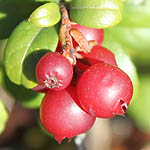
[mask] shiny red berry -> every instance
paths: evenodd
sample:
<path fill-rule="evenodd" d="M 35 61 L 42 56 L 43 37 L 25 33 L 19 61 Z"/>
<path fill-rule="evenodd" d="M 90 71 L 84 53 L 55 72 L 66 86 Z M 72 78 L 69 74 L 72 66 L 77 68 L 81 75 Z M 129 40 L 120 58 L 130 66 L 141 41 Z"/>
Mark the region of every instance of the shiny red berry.
<path fill-rule="evenodd" d="M 79 59 L 77 62 L 77 66 L 82 70 L 84 70 L 88 68 L 90 66 L 98 63 L 103 62 L 113 65 L 116 65 L 117 67 L 117 64 L 115 56 L 111 51 L 106 48 L 105 48 L 101 46 L 97 45 L 92 48 L 90 53 L 85 54 L 84 52 L 80 52 L 80 54 L 84 57 L 83 59 Z"/>
<path fill-rule="evenodd" d="M 78 99 L 82 107 L 89 113 L 97 117 L 104 118 L 110 118 L 117 115 L 121 115 L 125 114 L 126 110 L 127 109 L 133 94 L 133 88 L 132 83 L 128 75 L 116 66 L 105 63 L 99 63 L 90 67 L 83 73 L 78 82 L 77 89 L 77 91 Z"/>
<path fill-rule="evenodd" d="M 111 51 L 106 48 L 105 48 L 101 46 L 97 45 L 93 47 L 90 53 L 87 54 L 83 53 L 82 54 L 84 57 L 88 59 L 91 65 L 93 65 L 100 62 L 104 62 L 112 65 L 117 65 L 116 61 L 115 56 Z"/>
<path fill-rule="evenodd" d="M 74 24 L 76 25 L 72 25 L 72 28 L 79 30 L 84 36 L 88 42 L 89 41 L 95 40 L 99 46 L 100 45 L 101 45 L 104 39 L 104 29 L 98 29 L 86 27 L 78 24 Z"/>
<path fill-rule="evenodd" d="M 43 56 L 39 61 L 36 66 L 36 77 L 39 83 L 40 84 L 45 87 L 54 90 L 61 90 L 67 87 L 71 81 L 72 80 L 73 72 L 73 68 L 69 61 L 63 56 L 58 53 L 54 52 L 49 52 Z"/>
<path fill-rule="evenodd" d="M 79 134 L 86 132 L 91 128 L 95 121 L 95 117 L 87 113 L 80 108 L 77 104 L 78 103 L 77 100 L 74 87 L 69 87 L 69 88 L 59 91 L 53 91 L 49 90 L 46 94 L 42 102 L 40 110 L 40 118 L 43 125 L 46 130 L 54 135 L 55 139 L 60 143 L 65 138 L 71 139 L 73 137 Z"/>

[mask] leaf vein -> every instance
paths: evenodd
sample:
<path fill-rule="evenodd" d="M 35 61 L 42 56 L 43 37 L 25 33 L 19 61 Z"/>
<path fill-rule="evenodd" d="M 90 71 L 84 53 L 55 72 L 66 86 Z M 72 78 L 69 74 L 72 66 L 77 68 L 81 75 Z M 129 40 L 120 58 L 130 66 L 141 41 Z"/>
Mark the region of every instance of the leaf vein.
<path fill-rule="evenodd" d="M 36 33 L 32 38 L 30 42 L 28 44 L 26 48 L 23 56 L 21 62 L 21 68 L 23 64 L 23 63 L 27 53 L 31 46 L 33 42 L 40 32 L 42 28 L 43 27 L 39 28 L 39 29 Z M 22 69 L 21 69 L 19 75 L 21 81 L 21 77 Z"/>
<path fill-rule="evenodd" d="M 28 44 L 25 50 L 24 54 L 22 58 L 21 65 L 22 65 L 26 55 L 33 42 L 37 36 L 40 32 L 42 28 L 39 28 L 39 29 L 35 35 L 33 36 L 31 40 Z"/>
<path fill-rule="evenodd" d="M 117 9 L 111 8 L 105 8 L 91 7 L 73 7 L 70 9 L 75 10 L 83 10 L 81 9 L 85 10 L 83 9 L 94 10 L 98 10 L 102 11 L 105 10 L 116 11 L 120 11 L 119 7 L 118 9 L 116 8 Z"/>

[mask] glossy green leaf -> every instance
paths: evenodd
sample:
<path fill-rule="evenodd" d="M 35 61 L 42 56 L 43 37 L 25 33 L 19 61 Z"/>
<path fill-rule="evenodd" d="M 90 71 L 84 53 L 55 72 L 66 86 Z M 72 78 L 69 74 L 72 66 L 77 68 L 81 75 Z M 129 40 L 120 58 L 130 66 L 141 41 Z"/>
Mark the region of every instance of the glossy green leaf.
<path fill-rule="evenodd" d="M 149 43 L 150 35 L 150 1 L 148 0 L 144 0 L 140 1 L 136 0 L 127 0 L 126 3 L 124 11 L 124 16 L 122 20 L 119 25 L 116 26 L 108 29 L 111 34 L 115 40 L 116 40 L 123 46 L 125 50 L 133 59 L 137 64 L 144 65 L 144 64 L 149 65 L 150 63 L 150 41 Z"/>
<path fill-rule="evenodd" d="M 138 77 L 135 65 L 134 65 L 129 56 L 125 53 L 124 48 L 120 43 L 115 40 L 114 40 L 113 36 L 112 36 L 110 31 L 107 29 L 105 29 L 105 35 L 103 45 L 105 47 L 112 51 L 115 55 L 117 63 L 117 64 L 119 67 L 120 68 L 125 72 L 126 72 L 131 79 L 133 84 L 134 89 L 133 92 L 133 98 L 134 100 L 138 92 Z"/>
<path fill-rule="evenodd" d="M 28 17 L 35 8 L 39 6 L 39 3 L 37 3 L 32 0 L 1 0 L 0 3 L 0 39 L 8 38 L 8 37 L 11 33 L 14 28 L 16 27 L 19 22 Z"/>
<path fill-rule="evenodd" d="M 7 109 L 1 99 L 0 100 L 0 135 L 4 130 L 9 117 L 9 113 Z"/>
<path fill-rule="evenodd" d="M 37 2 L 52 2 L 59 3 L 61 1 L 59 0 L 34 0 Z"/>
<path fill-rule="evenodd" d="M 136 5 L 134 4 L 139 5 L 145 5 L 150 4 L 150 1 L 148 0 L 122 0 L 125 1 L 126 4 L 133 4 Z"/>
<path fill-rule="evenodd" d="M 150 35 L 150 28 L 146 28 L 140 27 L 142 28 L 137 27 L 133 28 L 134 27 L 119 26 L 117 26 L 107 30 L 112 33 L 111 34 L 115 40 L 116 40 L 125 47 L 126 52 L 133 58 L 136 63 L 142 65 L 147 64 L 145 65 L 150 65 L 150 41 L 149 43 Z"/>
<path fill-rule="evenodd" d="M 69 3 L 73 0 L 63 0 L 67 3 Z"/>
<path fill-rule="evenodd" d="M 143 2 L 139 4 L 126 4 L 124 10 L 123 20 L 121 21 L 120 25 L 124 26 L 133 27 L 150 27 L 150 3 Z"/>
<path fill-rule="evenodd" d="M 17 27 L 11 35 L 6 46 L 4 56 L 4 64 L 7 76 L 8 76 L 11 81 L 15 83 L 20 85 L 21 84 L 27 88 L 32 88 L 37 85 L 37 82 L 35 76 L 35 68 L 37 63 L 41 56 L 42 56 L 48 51 L 55 51 L 58 41 L 58 37 L 57 28 L 55 27 L 44 28 L 35 26 L 35 25 L 27 21 L 23 21 L 22 23 L 17 26 Z"/>
<path fill-rule="evenodd" d="M 118 0 L 80 0 L 72 0 L 71 4 L 70 5 L 70 15 L 73 21 L 85 26 L 89 27 L 98 28 L 107 28 L 113 26 L 117 24 L 121 21 L 122 17 L 123 9 L 123 5 L 122 1 Z"/>
<path fill-rule="evenodd" d="M 2 65 L 0 63 L 0 86 L 2 84 L 3 80 L 3 76 Z"/>
<path fill-rule="evenodd" d="M 3 62 L 3 55 L 4 51 L 7 41 L 7 39 L 3 39 L 5 40 L 0 40 L 0 64 L 4 63 Z"/>
<path fill-rule="evenodd" d="M 36 25 L 40 27 L 48 27 L 52 26 L 56 24 L 60 21 L 61 16 L 59 8 L 59 5 L 55 3 L 47 3 L 37 8 L 30 16 L 29 21 Z"/>
<path fill-rule="evenodd" d="M 133 120 L 134 120 L 137 126 L 143 131 L 147 133 L 150 133 L 150 74 L 141 74 L 139 78 L 140 83 L 138 96 L 137 97 L 133 102 L 129 108 L 128 113 L 128 114 L 132 119 Z"/>
<path fill-rule="evenodd" d="M 35 109 L 35 108 L 39 108 L 41 104 L 41 102 L 45 94 L 43 93 L 38 93 L 34 91 L 31 89 L 27 89 L 24 87 L 20 85 L 20 86 L 13 83 L 9 80 L 4 72 L 3 68 L 2 67 L 1 65 L 0 68 L 0 84 L 5 90 L 7 92 L 12 96 L 13 96 L 15 100 L 19 102 L 23 107 Z"/>

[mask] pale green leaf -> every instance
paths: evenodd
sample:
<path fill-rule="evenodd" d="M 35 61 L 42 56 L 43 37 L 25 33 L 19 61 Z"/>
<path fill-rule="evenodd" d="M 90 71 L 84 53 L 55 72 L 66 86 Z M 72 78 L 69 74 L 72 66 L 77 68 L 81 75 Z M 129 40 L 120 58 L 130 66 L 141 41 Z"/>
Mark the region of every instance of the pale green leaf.
<path fill-rule="evenodd" d="M 37 2 L 52 2 L 59 3 L 61 1 L 59 0 L 34 0 Z"/>
<path fill-rule="evenodd" d="M 0 135 L 4 130 L 9 117 L 9 113 L 7 109 L 1 99 L 0 100 Z"/>
<path fill-rule="evenodd" d="M 71 4 L 70 5 L 70 15 L 72 20 L 77 23 L 88 27 L 99 28 L 105 28 L 113 26 L 117 24 L 121 21 L 122 17 L 123 9 L 123 5 L 122 1 L 118 0 L 81 0 L 72 0 Z"/>
<path fill-rule="evenodd" d="M 60 21 L 61 15 L 59 9 L 59 5 L 55 3 L 47 3 L 39 7 L 30 15 L 29 20 L 31 22 L 36 25 L 40 27 L 48 27 L 52 26 L 56 24 Z"/>
<path fill-rule="evenodd" d="M 19 24 L 10 37 L 6 46 L 4 56 L 4 64 L 7 76 L 8 76 L 10 80 L 16 84 L 21 84 L 25 86 L 27 88 L 32 88 L 37 85 L 37 82 L 35 76 L 35 68 L 37 63 L 41 56 L 42 56 L 48 51 L 55 51 L 58 41 L 58 35 L 56 27 L 52 27 L 46 28 L 38 27 L 31 23 L 27 21 L 24 21 L 20 24 Z"/>

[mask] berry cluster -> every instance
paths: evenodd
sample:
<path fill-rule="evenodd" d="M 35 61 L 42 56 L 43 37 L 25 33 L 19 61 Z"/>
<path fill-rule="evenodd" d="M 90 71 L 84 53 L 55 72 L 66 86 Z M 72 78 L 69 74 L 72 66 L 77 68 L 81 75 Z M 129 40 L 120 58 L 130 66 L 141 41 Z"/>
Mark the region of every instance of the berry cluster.
<path fill-rule="evenodd" d="M 120 69 L 117 65 L 114 54 L 107 49 L 101 46 L 104 36 L 104 31 L 101 29 L 88 28 L 71 22 L 68 17 L 67 10 L 63 7 L 61 8 L 62 14 L 62 24 L 60 28 L 60 40 L 56 52 L 49 52 L 42 57 L 39 61 L 36 67 L 36 76 L 41 88 L 40 90 L 45 92 L 46 94 L 42 102 L 40 109 L 40 118 L 43 125 L 48 132 L 52 133 L 57 141 L 61 143 L 62 139 L 67 138 L 71 139 L 72 137 L 82 133 L 87 132 L 91 128 L 95 121 L 95 117 L 105 118 L 109 118 L 113 117 L 117 115 L 124 115 L 132 97 L 133 89 L 132 83 L 130 79 L 127 74 Z"/>

